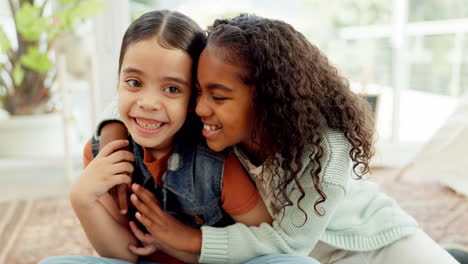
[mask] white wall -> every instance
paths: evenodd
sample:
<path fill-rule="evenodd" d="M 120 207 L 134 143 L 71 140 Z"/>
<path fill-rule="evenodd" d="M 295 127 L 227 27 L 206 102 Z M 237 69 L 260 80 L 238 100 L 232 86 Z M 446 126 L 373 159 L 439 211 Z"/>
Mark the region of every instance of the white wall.
<path fill-rule="evenodd" d="M 95 20 L 95 35 L 96 53 L 93 60 L 93 70 L 94 78 L 92 93 L 92 112 L 93 114 L 92 127 L 95 127 L 97 117 L 116 95 L 116 86 L 118 78 L 118 60 L 122 38 L 126 29 L 130 23 L 129 0 L 101 0 L 107 3 L 107 8 Z"/>

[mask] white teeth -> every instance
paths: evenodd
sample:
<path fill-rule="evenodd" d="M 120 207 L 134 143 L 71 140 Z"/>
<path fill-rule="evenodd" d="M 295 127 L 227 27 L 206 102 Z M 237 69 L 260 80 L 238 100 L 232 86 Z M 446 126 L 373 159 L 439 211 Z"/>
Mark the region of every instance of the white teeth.
<path fill-rule="evenodd" d="M 208 131 L 214 131 L 219 129 L 222 128 L 214 125 L 212 125 L 212 126 L 204 124 L 204 129 Z"/>
<path fill-rule="evenodd" d="M 135 119 L 138 124 L 139 125 L 144 128 L 147 129 L 156 129 L 161 127 L 163 123 L 164 122 L 153 124 L 148 124 L 144 123 L 141 121 L 137 119 Z"/>

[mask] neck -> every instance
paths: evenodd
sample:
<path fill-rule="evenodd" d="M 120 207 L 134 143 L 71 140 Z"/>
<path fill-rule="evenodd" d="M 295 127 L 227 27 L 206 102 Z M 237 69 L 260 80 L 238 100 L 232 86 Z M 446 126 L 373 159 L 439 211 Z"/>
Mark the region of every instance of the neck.
<path fill-rule="evenodd" d="M 260 145 L 254 142 L 249 142 L 247 143 L 241 143 L 240 146 L 242 150 L 247 156 L 251 163 L 257 166 L 259 166 L 266 160 L 262 156 L 260 152 Z"/>
<path fill-rule="evenodd" d="M 160 159 L 169 153 L 172 149 L 172 147 L 168 147 L 170 148 L 159 149 L 153 148 L 147 148 L 147 149 L 151 155 L 152 155 L 154 159 L 158 160 Z"/>

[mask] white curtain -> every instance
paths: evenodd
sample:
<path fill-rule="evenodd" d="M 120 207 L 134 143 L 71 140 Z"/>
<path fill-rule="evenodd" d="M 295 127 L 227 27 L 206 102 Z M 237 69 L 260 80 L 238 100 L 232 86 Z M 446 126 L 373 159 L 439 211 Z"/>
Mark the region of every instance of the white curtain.
<path fill-rule="evenodd" d="M 103 0 L 107 5 L 104 11 L 95 19 L 95 41 L 96 47 L 93 59 L 93 75 L 92 104 L 93 128 L 96 124 L 96 118 L 115 97 L 116 93 L 116 86 L 118 78 L 118 61 L 121 42 L 125 31 L 130 23 L 130 11 L 129 0 Z"/>

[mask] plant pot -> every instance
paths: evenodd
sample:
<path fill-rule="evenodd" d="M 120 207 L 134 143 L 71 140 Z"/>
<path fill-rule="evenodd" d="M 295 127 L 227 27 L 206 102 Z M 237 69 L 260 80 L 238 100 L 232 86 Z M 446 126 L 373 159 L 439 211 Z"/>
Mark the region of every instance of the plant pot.
<path fill-rule="evenodd" d="M 57 113 L 50 113 L 51 114 L 9 116 L 9 118 L 0 120 L 0 158 L 32 158 L 55 157 L 59 157 L 64 155 L 64 139 L 63 120 L 61 114 Z"/>

